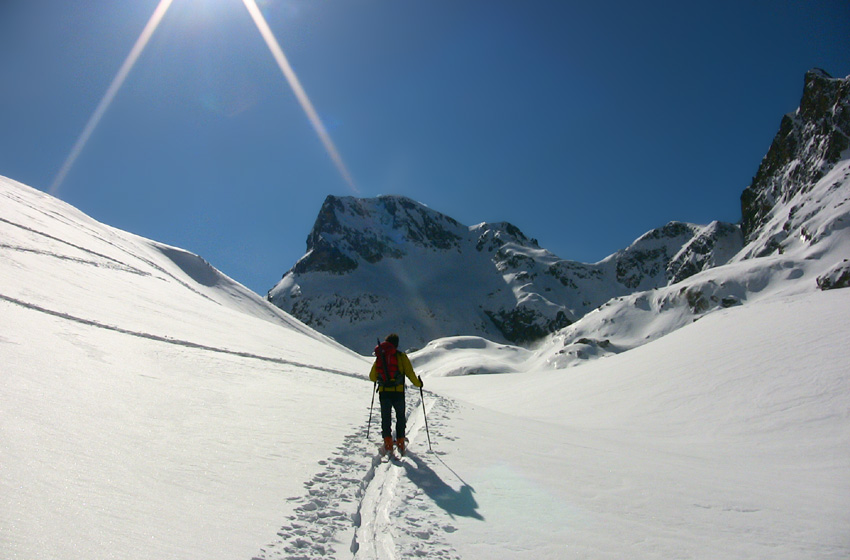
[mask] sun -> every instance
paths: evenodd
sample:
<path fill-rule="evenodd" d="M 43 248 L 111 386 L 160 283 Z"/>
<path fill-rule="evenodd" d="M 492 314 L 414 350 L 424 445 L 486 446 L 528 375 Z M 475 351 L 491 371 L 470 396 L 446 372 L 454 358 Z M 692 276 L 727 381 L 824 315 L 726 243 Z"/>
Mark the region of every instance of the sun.
<path fill-rule="evenodd" d="M 347 185 L 356 194 L 360 194 L 354 181 L 332 139 L 264 17 L 256 0 L 242 0 L 282 73 L 292 90 L 334 165 Z M 92 115 L 71 150 L 53 181 L 48 191 L 52 195 L 56 194 L 135 64 L 170 7 L 174 0 L 160 0 L 151 17 Z M 207 4 L 220 5 L 227 0 L 183 0 Z M 270 5 L 270 0 L 258 0 L 262 5 Z"/>

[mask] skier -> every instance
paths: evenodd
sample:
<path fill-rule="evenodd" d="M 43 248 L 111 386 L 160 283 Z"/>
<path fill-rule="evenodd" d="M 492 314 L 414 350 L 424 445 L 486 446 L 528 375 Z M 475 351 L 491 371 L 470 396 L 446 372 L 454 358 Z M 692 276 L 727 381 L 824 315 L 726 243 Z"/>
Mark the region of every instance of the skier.
<path fill-rule="evenodd" d="M 400 454 L 404 456 L 405 448 L 405 431 L 406 427 L 404 381 L 405 375 L 417 387 L 423 387 L 423 383 L 420 377 L 416 375 L 409 359 L 405 353 L 398 350 L 399 336 L 394 333 L 387 336 L 384 342 L 375 347 L 376 360 L 370 371 L 370 380 L 376 383 L 379 395 L 382 423 L 382 434 L 384 441 L 384 452 L 391 453 L 393 448 L 392 427 L 392 411 L 395 410 L 396 418 L 396 438 L 395 443 Z"/>

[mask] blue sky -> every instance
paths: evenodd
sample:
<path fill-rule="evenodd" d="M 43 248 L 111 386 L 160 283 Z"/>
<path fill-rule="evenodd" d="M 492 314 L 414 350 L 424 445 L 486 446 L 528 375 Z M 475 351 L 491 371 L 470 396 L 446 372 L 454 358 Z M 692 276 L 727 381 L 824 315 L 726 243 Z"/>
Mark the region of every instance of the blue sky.
<path fill-rule="evenodd" d="M 352 176 L 354 187 L 342 179 L 241 0 L 174 0 L 55 194 L 104 223 L 195 252 L 262 295 L 304 254 L 306 237 L 326 195 L 407 195 L 470 226 L 483 221 L 510 221 L 562 258 L 594 263 L 671 219 L 701 223 L 740 220 L 739 198 L 768 148 L 783 115 L 798 107 L 805 71 L 819 66 L 837 78 L 850 75 L 850 2 L 841 1 L 585 2 L 534 0 L 257 0 L 258 4 Z M 47 191 L 156 8 L 160 0 L 4 0 L 0 12 L 0 174 Z"/>

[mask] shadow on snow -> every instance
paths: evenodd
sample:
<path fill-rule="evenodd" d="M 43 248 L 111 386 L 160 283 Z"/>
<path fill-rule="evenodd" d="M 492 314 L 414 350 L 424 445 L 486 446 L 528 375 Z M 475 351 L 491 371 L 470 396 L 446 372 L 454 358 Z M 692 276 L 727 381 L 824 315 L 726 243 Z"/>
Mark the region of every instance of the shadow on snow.
<path fill-rule="evenodd" d="M 432 469 L 419 457 L 409 451 L 406 456 L 411 460 L 402 463 L 410 480 L 423 491 L 441 508 L 453 517 L 468 517 L 484 521 L 484 517 L 477 511 L 478 504 L 473 495 L 475 490 L 458 477 L 463 484 L 459 490 L 454 489 L 443 481 L 437 473 Z"/>

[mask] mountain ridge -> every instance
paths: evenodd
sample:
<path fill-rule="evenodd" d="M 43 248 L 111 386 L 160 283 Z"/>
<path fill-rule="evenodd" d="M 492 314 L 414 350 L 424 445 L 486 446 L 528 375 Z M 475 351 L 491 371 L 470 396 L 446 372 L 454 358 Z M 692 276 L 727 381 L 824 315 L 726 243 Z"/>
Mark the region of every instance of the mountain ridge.
<path fill-rule="evenodd" d="M 368 353 L 376 335 L 402 330 L 407 348 L 417 348 L 436 338 L 459 335 L 482 336 L 495 342 L 528 345 L 566 328 L 610 300 L 671 286 L 732 262 L 786 253 L 819 240 L 842 228 L 841 198 L 832 200 L 831 221 L 813 227 L 812 218 L 826 209 L 826 195 L 810 196 L 816 184 L 847 156 L 850 134 L 850 80 L 833 78 L 821 70 L 807 71 L 800 108 L 782 119 L 779 130 L 750 185 L 741 193 L 741 222 L 737 224 L 716 221 L 703 225 L 674 221 L 648 231 L 625 248 L 594 264 L 561 259 L 508 222 L 482 223 L 471 227 L 404 196 L 385 196 L 369 199 L 328 196 L 308 237 L 307 252 L 266 295 L 269 301 L 357 352 Z M 831 189 L 846 190 L 846 177 L 837 177 Z M 689 302 L 690 309 L 706 307 Z"/>
<path fill-rule="evenodd" d="M 528 344 L 565 327 L 608 300 L 641 289 L 657 288 L 728 259 L 740 246 L 739 227 L 717 221 L 705 226 L 674 221 L 646 233 L 628 247 L 594 264 L 564 260 L 542 247 L 510 222 L 481 223 L 470 227 L 406 197 L 386 196 L 369 199 L 328 196 L 308 237 L 307 252 L 268 294 L 269 301 L 346 345 L 365 353 L 374 338 L 368 332 L 406 329 L 410 346 L 420 346 L 437 337 L 471 333 L 501 342 Z M 386 312 L 399 307 L 398 301 L 415 301 L 399 313 Z M 459 313 L 465 322 L 443 320 Z M 727 247 L 725 251 L 714 251 L 717 246 Z"/>
<path fill-rule="evenodd" d="M 803 95 L 797 110 L 782 117 L 779 129 L 752 182 L 741 194 L 742 229 L 746 242 L 753 245 L 746 256 L 762 256 L 771 254 L 782 249 L 782 244 L 787 237 L 781 232 L 793 229 L 790 221 L 779 228 L 770 228 L 769 222 L 795 194 L 807 192 L 841 160 L 847 158 L 850 145 L 850 77 L 838 79 L 819 69 L 813 69 L 805 74 Z M 765 229 L 772 229 L 768 235 L 764 235 Z M 756 240 L 761 231 L 763 240 Z"/>

